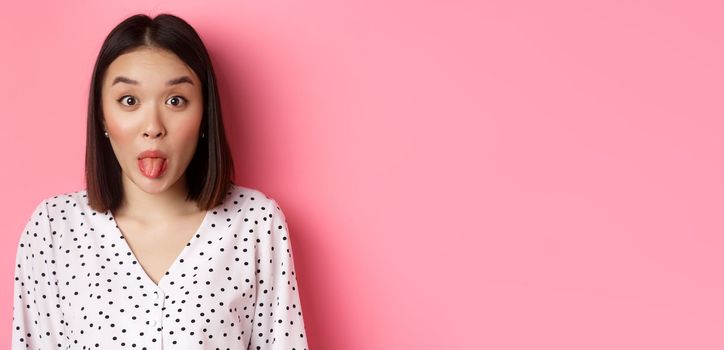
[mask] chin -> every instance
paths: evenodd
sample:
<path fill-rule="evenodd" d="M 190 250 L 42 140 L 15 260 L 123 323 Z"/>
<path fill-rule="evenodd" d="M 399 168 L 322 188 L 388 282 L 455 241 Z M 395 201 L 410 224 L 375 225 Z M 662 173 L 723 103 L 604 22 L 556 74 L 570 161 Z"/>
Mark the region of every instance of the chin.
<path fill-rule="evenodd" d="M 149 183 L 149 179 L 144 178 L 139 182 L 134 182 L 138 188 L 144 192 L 151 194 L 157 194 L 162 193 L 168 189 L 167 183 L 157 180 L 152 180 Z"/>
<path fill-rule="evenodd" d="M 173 186 L 174 181 L 168 181 L 171 174 L 167 172 L 163 176 L 153 179 L 147 177 L 142 174 L 134 174 L 135 176 L 132 181 L 139 189 L 147 193 L 151 194 L 155 194 L 164 192 Z"/>

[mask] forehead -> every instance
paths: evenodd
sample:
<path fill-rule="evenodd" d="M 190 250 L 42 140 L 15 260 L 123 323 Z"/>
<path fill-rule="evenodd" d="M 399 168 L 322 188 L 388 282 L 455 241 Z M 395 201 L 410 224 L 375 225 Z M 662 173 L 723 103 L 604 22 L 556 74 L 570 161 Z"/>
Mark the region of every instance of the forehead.
<path fill-rule="evenodd" d="M 103 85 L 109 88 L 116 76 L 123 76 L 139 82 L 140 85 L 155 85 L 160 86 L 170 79 L 185 75 L 189 76 L 198 87 L 198 78 L 190 67 L 171 51 L 161 49 L 144 47 L 118 56 L 109 66 L 106 72 Z M 127 84 L 115 84 L 115 86 L 122 85 Z"/>

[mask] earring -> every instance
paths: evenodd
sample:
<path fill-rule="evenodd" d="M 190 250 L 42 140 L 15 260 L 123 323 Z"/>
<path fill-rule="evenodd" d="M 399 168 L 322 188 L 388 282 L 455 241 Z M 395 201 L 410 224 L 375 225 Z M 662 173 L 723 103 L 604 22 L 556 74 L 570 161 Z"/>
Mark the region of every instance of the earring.
<path fill-rule="evenodd" d="M 205 137 L 205 133 L 203 131 L 201 134 L 201 138 L 204 138 Z"/>
<path fill-rule="evenodd" d="M 105 130 L 104 134 L 107 139 L 109 136 L 108 132 L 106 131 Z"/>

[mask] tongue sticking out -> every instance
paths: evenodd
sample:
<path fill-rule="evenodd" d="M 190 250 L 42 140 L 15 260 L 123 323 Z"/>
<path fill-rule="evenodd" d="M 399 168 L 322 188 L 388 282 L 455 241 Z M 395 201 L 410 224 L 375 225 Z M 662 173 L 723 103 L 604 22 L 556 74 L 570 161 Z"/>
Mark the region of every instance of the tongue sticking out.
<path fill-rule="evenodd" d="M 143 158 L 139 160 L 139 164 L 142 172 L 147 176 L 153 178 L 158 176 L 162 169 L 165 159 L 161 158 Z"/>

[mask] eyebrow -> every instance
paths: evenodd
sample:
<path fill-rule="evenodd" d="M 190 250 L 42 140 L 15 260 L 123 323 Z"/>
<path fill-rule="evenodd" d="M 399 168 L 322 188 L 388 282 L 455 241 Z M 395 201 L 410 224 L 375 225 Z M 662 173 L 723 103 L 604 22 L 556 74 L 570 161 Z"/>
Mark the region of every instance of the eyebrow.
<path fill-rule="evenodd" d="M 170 80 L 166 82 L 167 86 L 175 85 L 183 83 L 188 83 L 194 85 L 190 77 L 186 76 L 182 76 Z M 139 82 L 124 76 L 115 77 L 111 86 L 115 85 L 117 83 L 123 83 L 135 85 L 139 85 Z"/>

